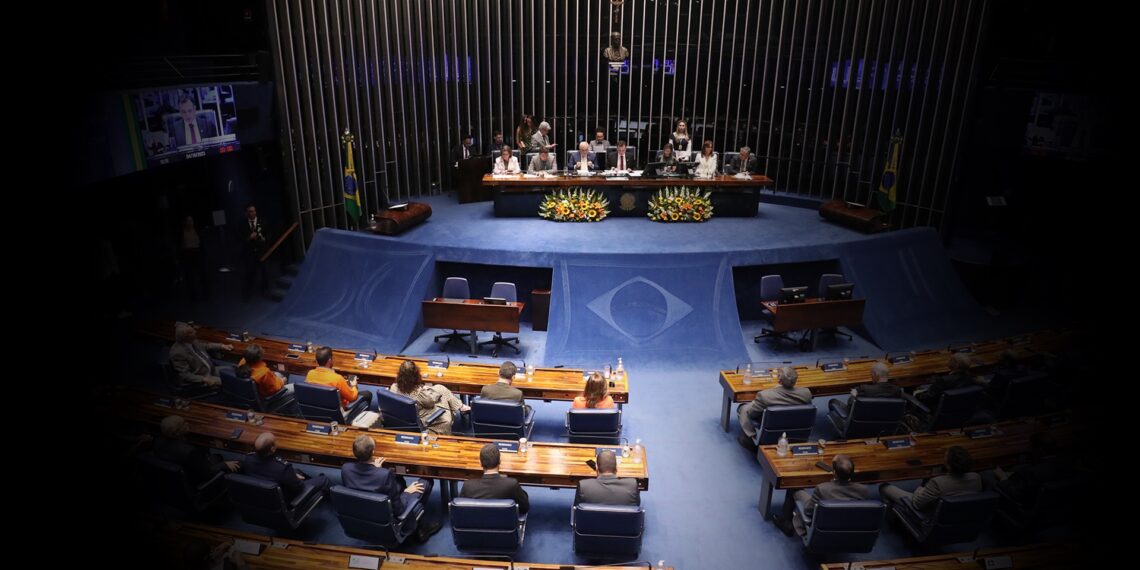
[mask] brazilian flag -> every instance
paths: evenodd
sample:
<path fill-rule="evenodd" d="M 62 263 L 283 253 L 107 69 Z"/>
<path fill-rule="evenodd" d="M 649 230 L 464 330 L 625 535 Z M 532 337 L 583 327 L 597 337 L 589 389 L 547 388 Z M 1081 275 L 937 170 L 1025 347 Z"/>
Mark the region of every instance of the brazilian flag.
<path fill-rule="evenodd" d="M 343 195 L 345 202 L 346 211 L 354 226 L 361 216 L 362 210 L 360 196 L 357 190 L 357 182 L 355 173 L 353 151 L 352 143 L 354 142 L 354 136 L 346 129 L 342 137 L 342 143 L 345 148 L 346 160 L 344 170 L 344 184 Z"/>
<path fill-rule="evenodd" d="M 896 132 L 890 141 L 887 158 L 877 196 L 880 210 L 884 212 L 890 212 L 895 209 L 897 196 L 898 167 L 903 139 L 900 133 Z"/>

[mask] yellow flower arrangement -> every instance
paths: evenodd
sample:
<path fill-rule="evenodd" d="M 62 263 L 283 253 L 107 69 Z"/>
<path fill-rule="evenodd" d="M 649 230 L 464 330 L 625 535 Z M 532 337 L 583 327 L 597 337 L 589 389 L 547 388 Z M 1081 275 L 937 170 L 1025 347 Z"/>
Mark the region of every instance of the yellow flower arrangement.
<path fill-rule="evenodd" d="M 540 217 L 554 221 L 592 222 L 603 220 L 609 214 L 608 201 L 603 194 L 594 190 L 586 190 L 576 187 L 565 190 L 558 190 L 544 197 L 538 212 Z"/>
<path fill-rule="evenodd" d="M 711 201 L 711 192 L 702 192 L 685 187 L 673 188 L 667 187 L 655 193 L 648 203 L 648 216 L 650 220 L 666 222 L 705 222 L 713 216 L 713 207 Z"/>

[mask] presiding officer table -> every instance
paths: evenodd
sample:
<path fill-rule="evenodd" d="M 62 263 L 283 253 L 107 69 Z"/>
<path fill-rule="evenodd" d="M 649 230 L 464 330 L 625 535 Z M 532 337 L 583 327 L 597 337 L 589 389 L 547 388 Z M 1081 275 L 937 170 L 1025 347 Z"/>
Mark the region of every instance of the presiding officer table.
<path fill-rule="evenodd" d="M 431 328 L 465 330 L 470 332 L 470 349 L 472 354 L 477 353 L 477 340 L 476 331 L 507 332 L 519 332 L 519 322 L 525 304 L 520 302 L 510 302 L 500 305 L 488 303 L 477 299 L 455 299 L 436 298 L 421 302 L 424 327 Z"/>
<path fill-rule="evenodd" d="M 759 201 L 759 191 L 774 182 L 765 175 L 753 175 L 748 178 L 720 175 L 707 179 L 681 177 L 661 178 L 647 178 L 639 176 L 594 176 L 564 175 L 553 176 L 501 175 L 484 175 L 482 185 L 492 189 L 495 217 L 537 217 L 540 204 L 545 196 L 557 190 L 577 187 L 601 192 L 609 200 L 611 216 L 646 216 L 648 212 L 648 201 L 656 191 L 666 187 L 687 187 L 698 190 L 711 192 L 715 217 L 756 217 Z"/>

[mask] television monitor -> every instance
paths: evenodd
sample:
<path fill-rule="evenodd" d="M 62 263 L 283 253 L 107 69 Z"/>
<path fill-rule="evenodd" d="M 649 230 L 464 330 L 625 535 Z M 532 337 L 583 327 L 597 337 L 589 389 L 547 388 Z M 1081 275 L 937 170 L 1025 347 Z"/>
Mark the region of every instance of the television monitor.
<path fill-rule="evenodd" d="M 802 303 L 806 298 L 807 290 L 807 286 L 801 286 L 797 287 L 785 287 L 780 289 L 780 303 Z"/>
<path fill-rule="evenodd" d="M 655 178 L 661 175 L 661 169 L 664 168 L 664 163 L 660 162 L 652 162 L 647 164 L 642 174 L 642 178 Z"/>
<path fill-rule="evenodd" d="M 137 147 L 142 149 L 148 167 L 168 164 L 182 160 L 237 151 L 241 148 L 237 136 L 237 106 L 233 85 L 198 85 L 198 86 L 158 89 L 135 92 L 129 97 L 133 112 L 129 118 L 133 123 L 132 135 L 138 136 Z"/>
<path fill-rule="evenodd" d="M 853 283 L 836 283 L 827 286 L 825 297 L 826 300 L 839 300 L 850 299 L 852 296 L 854 285 Z"/>
<path fill-rule="evenodd" d="M 497 297 L 484 297 L 484 303 L 494 305 L 507 305 L 506 299 Z"/>

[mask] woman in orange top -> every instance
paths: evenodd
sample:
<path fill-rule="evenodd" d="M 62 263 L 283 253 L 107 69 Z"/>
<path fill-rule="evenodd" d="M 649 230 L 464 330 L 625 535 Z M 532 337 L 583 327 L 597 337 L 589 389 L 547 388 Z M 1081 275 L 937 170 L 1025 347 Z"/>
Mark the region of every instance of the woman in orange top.
<path fill-rule="evenodd" d="M 271 370 L 263 359 L 263 350 L 258 344 L 250 344 L 245 350 L 243 359 L 238 363 L 238 367 L 248 366 L 250 377 L 255 384 L 259 393 L 262 398 L 269 398 L 285 387 L 285 381 L 278 374 Z"/>
<path fill-rule="evenodd" d="M 573 401 L 572 406 L 574 409 L 593 408 L 614 408 L 615 404 L 611 396 L 607 394 L 608 389 L 606 381 L 600 373 L 596 372 L 592 372 L 589 376 L 582 395 L 577 397 Z"/>

